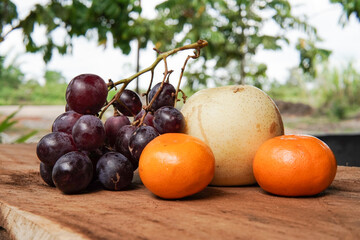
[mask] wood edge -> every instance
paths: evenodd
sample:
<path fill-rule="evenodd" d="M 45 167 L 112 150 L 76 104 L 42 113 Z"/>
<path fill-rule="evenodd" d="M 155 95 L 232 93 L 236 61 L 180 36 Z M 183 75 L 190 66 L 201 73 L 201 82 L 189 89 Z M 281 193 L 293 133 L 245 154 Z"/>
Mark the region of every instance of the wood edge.
<path fill-rule="evenodd" d="M 0 226 L 5 228 L 11 239 L 20 240 L 31 240 L 35 239 L 40 240 L 65 240 L 69 239 L 76 240 L 88 240 L 88 238 L 80 234 L 73 232 L 69 229 L 60 225 L 57 223 L 43 217 L 39 216 L 33 214 L 19 209 L 19 208 L 12 206 L 0 201 Z"/>

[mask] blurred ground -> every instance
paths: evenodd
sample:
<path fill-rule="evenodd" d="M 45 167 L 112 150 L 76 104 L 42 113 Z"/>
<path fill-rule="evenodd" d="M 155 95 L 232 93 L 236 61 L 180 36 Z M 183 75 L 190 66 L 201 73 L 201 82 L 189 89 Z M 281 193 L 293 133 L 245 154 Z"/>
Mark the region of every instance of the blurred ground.
<path fill-rule="evenodd" d="M 342 120 L 329 119 L 329 117 L 325 115 L 321 116 L 317 114 L 313 108 L 308 105 L 301 103 L 293 103 L 281 101 L 275 101 L 282 115 L 285 127 L 285 133 L 288 134 L 296 133 L 301 134 L 310 134 L 315 135 L 347 133 L 360 133 L 360 113 L 348 119 Z"/>
<path fill-rule="evenodd" d="M 312 135 L 331 133 L 360 133 L 360 115 L 351 119 L 336 122 L 332 121 L 325 117 L 314 117 L 311 108 L 305 105 L 297 104 L 292 104 L 281 102 L 277 102 L 284 121 L 286 135 L 295 133 L 300 134 L 314 134 Z M 64 112 L 64 106 L 23 106 L 15 118 L 19 122 L 9 130 L 2 134 L 3 143 L 10 143 L 20 136 L 29 132 L 32 130 L 38 130 L 38 132 L 35 136 L 28 140 L 28 142 L 37 142 L 41 137 L 50 132 L 52 123 L 58 115 Z M 0 106 L 0 122 L 6 117 L 18 109 L 18 106 Z M 112 110 L 108 110 L 105 119 L 112 114 Z"/>

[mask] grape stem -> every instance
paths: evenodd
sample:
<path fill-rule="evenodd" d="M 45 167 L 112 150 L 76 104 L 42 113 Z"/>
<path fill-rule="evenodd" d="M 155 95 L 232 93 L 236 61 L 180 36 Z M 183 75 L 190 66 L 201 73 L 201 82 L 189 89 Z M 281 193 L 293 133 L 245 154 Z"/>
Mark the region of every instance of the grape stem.
<path fill-rule="evenodd" d="M 163 58 L 165 67 L 164 76 L 164 77 L 158 90 L 155 94 L 154 96 L 148 105 L 144 108 L 146 112 L 150 110 L 153 103 L 156 99 L 160 93 L 162 89 L 167 76 L 169 73 L 167 65 L 166 57 Z"/>
<path fill-rule="evenodd" d="M 109 80 L 108 87 L 108 91 L 114 88 L 118 85 L 123 84 L 121 88 L 109 102 L 104 106 L 99 115 L 100 120 L 101 119 L 106 110 L 116 101 L 118 100 L 121 94 L 129 83 L 141 75 L 147 72 L 151 71 L 152 75 L 151 80 L 153 77 L 153 73 L 156 66 L 164 59 L 166 69 L 165 69 L 163 82 L 164 82 L 169 72 L 167 69 L 166 58 L 178 52 L 191 49 L 195 49 L 195 56 L 190 56 L 187 58 L 198 58 L 197 54 L 199 54 L 201 49 L 207 46 L 208 42 L 205 40 L 199 40 L 195 43 L 194 43 L 180 47 L 164 52 L 154 49 L 159 54 L 154 62 L 148 67 L 138 72 L 127 78 L 125 78 L 115 82 Z M 182 70 L 180 80 L 181 80 L 184 70 L 186 64 L 188 59 L 187 59 Z M 145 107 L 149 110 L 153 101 L 152 101 Z M 177 93 L 180 91 L 177 88 L 175 102 L 177 102 Z M 148 94 L 149 90 L 146 94 L 146 98 L 148 98 L 147 94 Z M 155 95 L 152 100 L 156 99 Z M 179 87 L 180 82 L 177 86 Z"/>
<path fill-rule="evenodd" d="M 123 79 L 113 83 L 113 86 L 116 86 L 120 84 L 127 84 L 131 82 L 132 80 L 145 73 L 152 70 L 156 67 L 158 63 L 170 56 L 180 51 L 192 49 L 200 49 L 207 46 L 208 44 L 209 43 L 205 40 L 199 40 L 195 43 L 194 43 L 170 50 L 166 52 L 158 52 L 160 53 L 152 65 L 136 73 L 128 78 Z"/>
<path fill-rule="evenodd" d="M 186 96 L 182 90 L 180 88 L 181 81 L 188 61 L 190 58 L 195 59 L 199 57 L 200 55 L 200 49 L 198 48 L 194 51 L 194 55 L 188 55 L 188 56 L 185 61 L 183 67 L 182 66 L 181 71 L 178 83 L 176 90 L 175 95 L 174 107 L 176 107 L 177 102 L 181 100 L 179 99 L 178 98 L 178 94 L 180 90 L 182 94 L 182 97 L 185 103 L 186 97 Z"/>
<path fill-rule="evenodd" d="M 168 76 L 174 71 L 170 70 L 170 72 L 168 69 L 166 57 L 163 58 L 165 70 L 164 73 L 164 77 L 159 88 L 155 94 L 152 99 L 144 108 L 145 112 L 140 120 L 139 125 L 140 126 L 142 125 L 144 120 L 146 116 L 150 110 L 153 103 L 157 98 L 158 96 L 161 92 L 165 81 L 167 76 Z M 150 82 L 149 88 L 151 88 L 151 84 Z"/>
<path fill-rule="evenodd" d="M 151 72 L 151 77 L 150 81 L 149 86 L 146 93 L 143 94 L 143 97 L 145 94 L 146 98 L 146 105 L 150 104 L 149 103 L 149 98 L 148 96 L 151 89 L 152 83 L 153 83 L 154 73 L 154 69 L 152 69 Z"/>
<path fill-rule="evenodd" d="M 129 83 L 124 83 L 121 88 L 109 102 L 104 107 L 101 111 L 99 115 L 100 120 L 101 119 L 103 115 L 106 111 L 114 102 L 118 100 L 121 94 L 125 89 L 126 87 Z"/>

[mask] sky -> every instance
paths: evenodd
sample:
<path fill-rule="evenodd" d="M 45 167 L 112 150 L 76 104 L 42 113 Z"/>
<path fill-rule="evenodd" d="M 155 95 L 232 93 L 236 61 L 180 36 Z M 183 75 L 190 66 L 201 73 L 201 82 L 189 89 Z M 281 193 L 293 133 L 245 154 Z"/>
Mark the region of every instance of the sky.
<path fill-rule="evenodd" d="M 115 49 L 109 44 L 106 48 L 97 46 L 96 41 L 81 37 L 73 40 L 73 54 L 62 56 L 56 53 L 46 66 L 40 54 L 25 53 L 25 49 L 23 45 L 21 32 L 17 30 L 11 33 L 6 40 L 0 46 L 0 55 L 7 55 L 5 64 L 15 62 L 26 75 L 26 79 L 35 79 L 42 83 L 44 82 L 43 76 L 46 69 L 58 71 L 64 75 L 67 81 L 82 73 L 93 73 L 99 75 L 105 80 L 109 79 L 116 80 L 128 77 L 135 73 L 136 47 L 135 43 L 131 44 L 133 51 L 127 56 L 123 55 L 119 49 Z M 345 67 L 351 60 L 356 68 L 360 68 L 360 23 L 353 15 L 348 23 L 343 28 L 339 23 L 339 19 L 342 13 L 341 5 L 330 4 L 328 0 L 289 0 L 293 7 L 293 15 L 300 15 L 305 14 L 308 18 L 308 22 L 317 28 L 319 36 L 324 40 L 317 46 L 333 50 L 330 60 L 331 67 Z M 284 45 L 282 50 L 276 51 L 269 51 L 261 50 L 254 56 L 254 61 L 266 63 L 268 67 L 267 73 L 270 79 L 275 79 L 283 83 L 289 76 L 289 69 L 299 64 L 299 55 L 295 48 L 298 38 L 304 35 L 298 31 L 290 31 L 287 36 L 290 40 L 290 45 Z M 181 67 L 187 55 L 193 53 L 189 51 L 180 53 L 168 59 L 168 67 L 176 71 L 171 76 L 177 81 Z M 47 0 L 14 0 L 20 16 L 26 16 L 36 3 L 46 4 Z M 142 69 L 152 64 L 156 57 L 156 53 L 152 50 L 153 46 L 149 44 L 147 49 L 141 50 L 140 65 Z M 163 0 L 154 0 L 150 1 L 142 1 L 143 10 L 142 15 L 147 18 L 156 15 L 154 7 Z M 164 69 L 163 64 L 160 63 L 155 72 L 155 81 L 161 81 Z M 44 41 L 43 34 L 43 29 L 38 28 L 33 35 L 37 41 Z M 147 74 L 140 78 L 141 87 L 145 87 L 151 75 Z M 274 32 L 274 26 L 267 24 L 263 32 Z M 134 83 L 128 87 L 133 88 Z M 62 37 L 60 31 L 58 37 Z"/>

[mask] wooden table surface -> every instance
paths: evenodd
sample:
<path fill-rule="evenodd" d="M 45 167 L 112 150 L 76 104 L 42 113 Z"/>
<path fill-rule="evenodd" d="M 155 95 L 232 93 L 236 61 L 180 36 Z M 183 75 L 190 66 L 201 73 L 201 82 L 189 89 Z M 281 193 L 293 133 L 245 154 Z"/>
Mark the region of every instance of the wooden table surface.
<path fill-rule="evenodd" d="M 0 145 L 0 227 L 14 239 L 179 239 L 360 239 L 360 168 L 352 167 L 339 167 L 335 180 L 326 191 L 314 197 L 296 198 L 279 197 L 265 193 L 257 186 L 235 187 L 209 187 L 194 196 L 181 200 L 163 200 L 154 196 L 142 185 L 137 177 L 129 190 L 117 192 L 103 190 L 95 185 L 88 192 L 76 195 L 64 195 L 56 189 L 49 187 L 43 183 L 39 175 L 39 162 L 35 153 L 35 145 L 20 144 L 22 145 Z"/>

